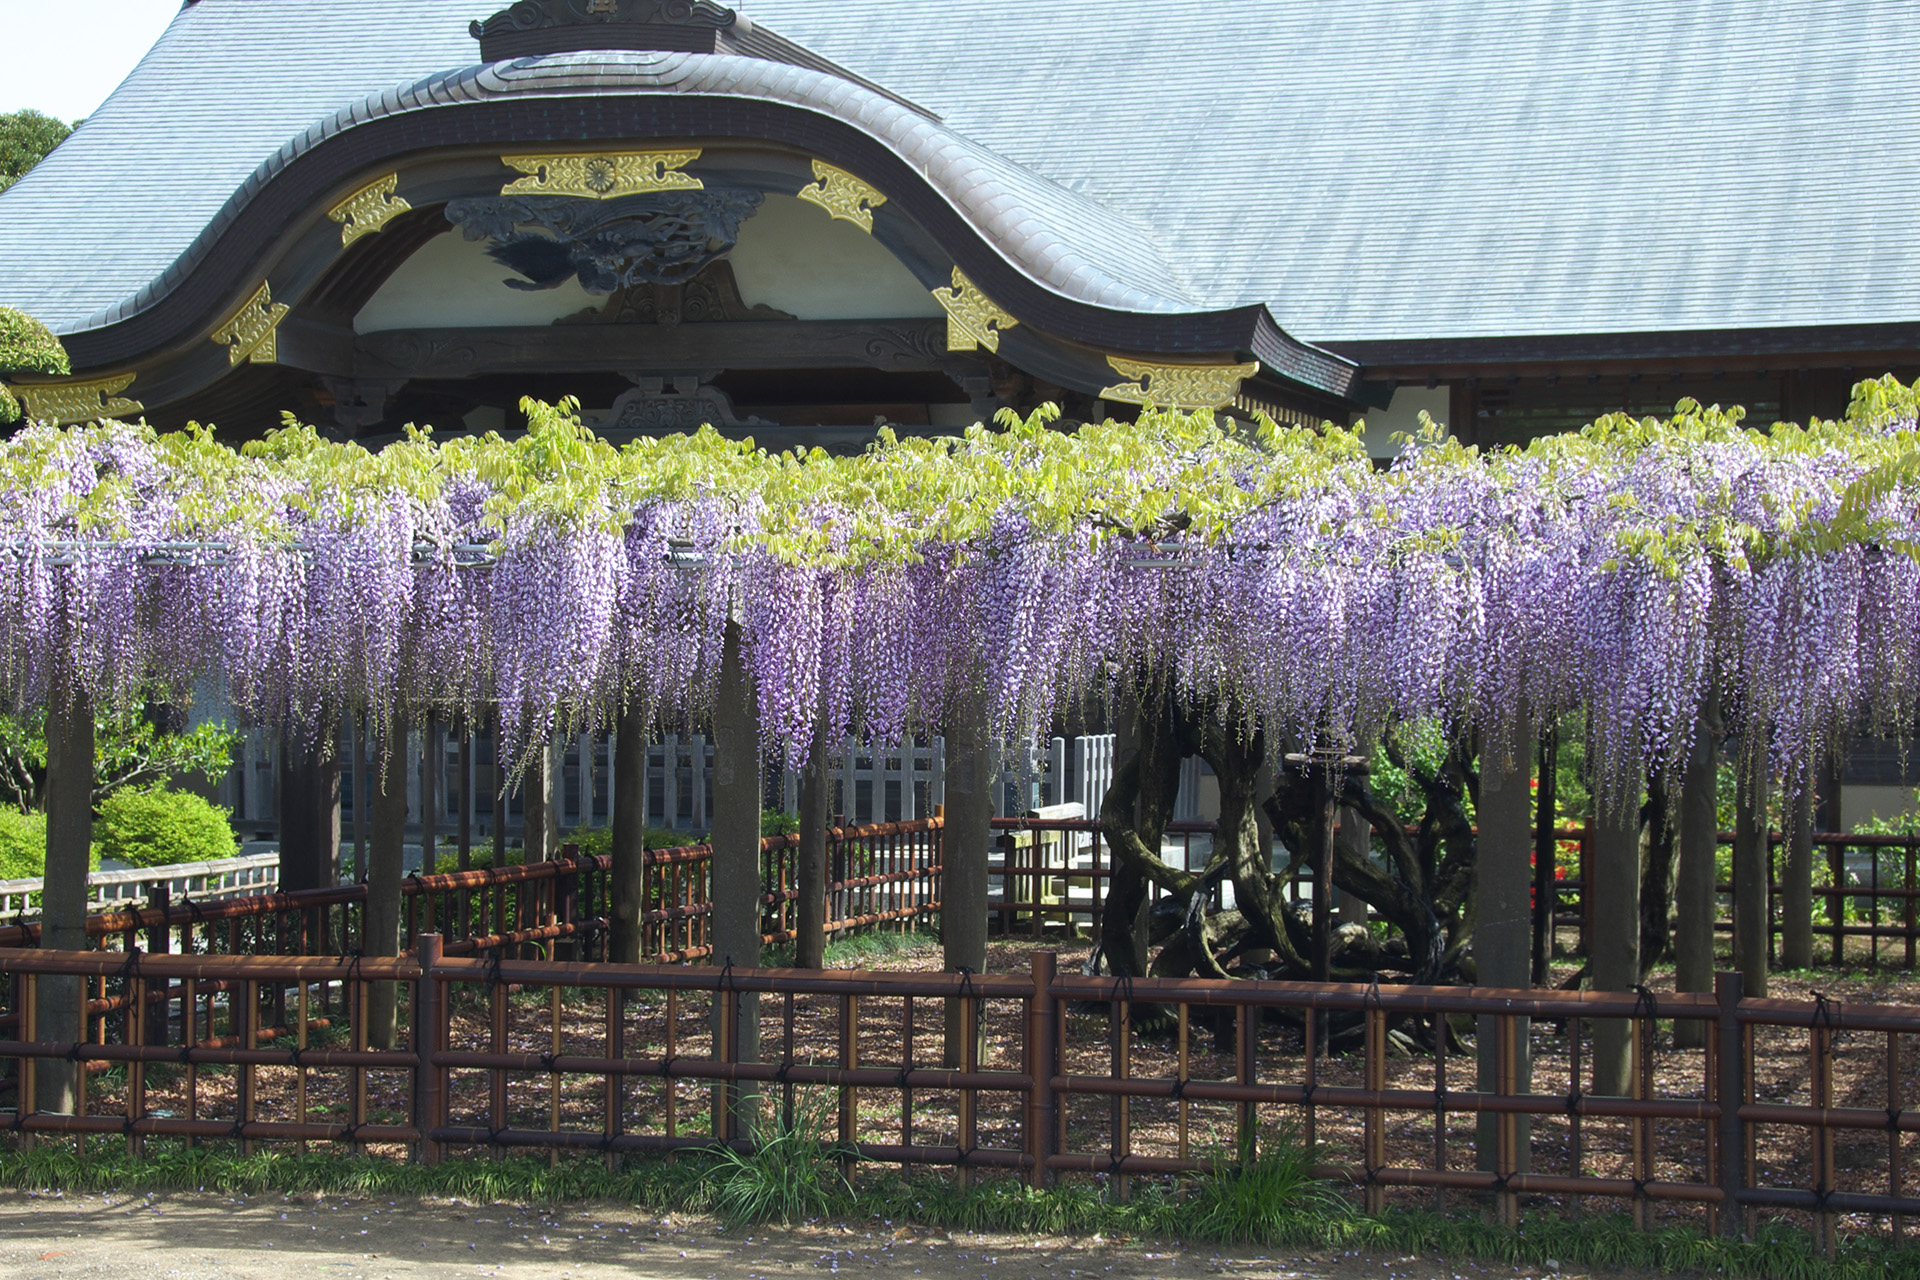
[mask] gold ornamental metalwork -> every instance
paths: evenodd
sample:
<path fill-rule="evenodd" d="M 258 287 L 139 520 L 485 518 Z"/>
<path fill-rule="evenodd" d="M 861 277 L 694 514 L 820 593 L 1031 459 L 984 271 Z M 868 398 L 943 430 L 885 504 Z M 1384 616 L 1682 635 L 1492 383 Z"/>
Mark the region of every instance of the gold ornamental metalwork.
<path fill-rule="evenodd" d="M 994 303 L 957 267 L 952 272 L 952 287 L 932 290 L 932 294 L 948 314 L 948 350 L 955 352 L 976 350 L 983 347 L 990 352 L 998 352 L 1002 333 L 1018 325 L 1019 321 Z"/>
<path fill-rule="evenodd" d="M 291 309 L 287 305 L 273 303 L 270 284 L 264 282 L 259 290 L 233 318 L 214 332 L 212 342 L 229 348 L 230 364 L 236 366 L 244 361 L 256 363 L 277 363 L 277 327 Z"/>
<path fill-rule="evenodd" d="M 1151 365 L 1109 356 L 1108 364 L 1127 381 L 1103 389 L 1101 398 L 1123 403 L 1181 409 L 1220 408 L 1233 404 L 1244 381 L 1258 373 L 1261 367 L 1258 362 L 1228 366 Z"/>
<path fill-rule="evenodd" d="M 137 375 L 131 373 L 103 379 L 40 384 L 13 384 L 11 389 L 23 404 L 27 419 L 61 425 L 90 422 L 104 418 L 118 418 L 142 412 L 145 407 L 139 401 L 119 396 L 134 382 Z"/>
<path fill-rule="evenodd" d="M 873 210 L 886 203 L 888 198 L 876 188 L 844 171 L 815 159 L 812 166 L 817 182 L 804 187 L 797 193 L 800 199 L 813 203 L 824 209 L 835 219 L 853 223 L 869 234 L 873 231 Z"/>
<path fill-rule="evenodd" d="M 362 237 L 379 231 L 394 218 L 412 209 L 411 203 L 396 195 L 398 173 L 388 175 L 359 190 L 329 211 L 330 219 L 343 225 L 342 247 L 349 246 Z"/>
<path fill-rule="evenodd" d="M 679 170 L 700 157 L 703 151 L 696 150 L 548 156 L 502 156 L 502 163 L 527 175 L 502 187 L 502 195 L 549 195 L 610 199 L 652 191 L 705 189 L 703 181 Z"/>

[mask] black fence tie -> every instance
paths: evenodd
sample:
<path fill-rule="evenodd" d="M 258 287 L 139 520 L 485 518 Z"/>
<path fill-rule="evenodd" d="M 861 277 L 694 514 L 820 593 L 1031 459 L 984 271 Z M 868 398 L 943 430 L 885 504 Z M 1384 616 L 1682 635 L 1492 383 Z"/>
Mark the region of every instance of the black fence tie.
<path fill-rule="evenodd" d="M 140 948 L 136 945 L 128 951 L 126 960 L 122 967 L 120 976 L 122 980 L 130 982 L 140 976 L 140 959 L 142 954 Z"/>
<path fill-rule="evenodd" d="M 975 1025 L 976 1037 L 979 1033 L 979 1023 L 984 1010 L 984 995 L 978 991 L 974 984 L 975 971 L 969 966 L 962 964 L 958 970 L 961 979 L 958 996 L 962 1000 L 972 1000 L 975 1010 Z"/>
<path fill-rule="evenodd" d="M 1831 1032 L 1835 1029 L 1835 1017 L 1833 1004 L 1824 993 L 1813 992 L 1815 1007 L 1810 1026 L 1814 1028 L 1824 1028 Z"/>
<path fill-rule="evenodd" d="M 1173 1081 L 1170 1096 L 1174 1101 L 1183 1099 L 1189 1081 L 1183 1077 Z"/>
<path fill-rule="evenodd" d="M 1318 1086 L 1314 1083 L 1304 1084 L 1300 1105 L 1306 1107 L 1314 1106 L 1314 1099 Z"/>
<path fill-rule="evenodd" d="M 68 1063 L 77 1064 L 81 1062 L 81 1055 L 85 1046 L 84 1042 L 76 1041 L 71 1044 L 66 1056 Z"/>
<path fill-rule="evenodd" d="M 774 1079 L 775 1083 L 782 1085 L 789 1083 L 790 1072 L 792 1065 L 791 1061 L 783 1059 L 777 1069 Z"/>
<path fill-rule="evenodd" d="M 1363 995 L 1363 1009 L 1384 1009 L 1384 1002 L 1379 989 L 1379 978 L 1377 973 L 1371 975 Z"/>
<path fill-rule="evenodd" d="M 489 994 L 501 984 L 503 963 L 501 952 L 496 949 L 489 954 L 485 972 Z"/>
<path fill-rule="evenodd" d="M 724 992 L 733 990 L 735 981 L 733 973 L 734 963 L 730 954 L 725 960 L 718 979 L 716 987 L 716 992 Z"/>
<path fill-rule="evenodd" d="M 1633 1018 L 1653 1021 L 1658 1019 L 1658 1002 L 1655 993 L 1643 985 L 1637 985 L 1633 988 L 1636 996 Z"/>
<path fill-rule="evenodd" d="M 1888 1119 L 1887 1127 L 1888 1133 L 1898 1133 L 1903 1113 L 1900 1109 L 1889 1107 L 1886 1114 Z"/>
<path fill-rule="evenodd" d="M 896 1087 L 904 1093 L 910 1088 L 909 1080 L 911 1069 L 903 1065 L 898 1071 L 896 1079 Z"/>
<path fill-rule="evenodd" d="M 290 1065 L 297 1069 L 303 1068 L 303 1057 L 306 1051 L 304 1048 L 296 1045 L 289 1050 L 290 1060 Z"/>
<path fill-rule="evenodd" d="M 542 1069 L 553 1074 L 558 1074 L 557 1061 L 557 1055 L 551 1051 L 541 1052 L 540 1059 Z"/>
<path fill-rule="evenodd" d="M 179 1053 L 179 1062 L 183 1065 L 192 1065 L 192 1054 L 194 1047 L 191 1043 L 181 1045 Z"/>
<path fill-rule="evenodd" d="M 1434 1089 L 1434 1105 L 1433 1109 L 1436 1116 L 1443 1116 L 1446 1111 L 1448 1092 L 1444 1085 L 1440 1084 Z"/>
<path fill-rule="evenodd" d="M 1512 1172 L 1498 1172 L 1493 1175 L 1492 1192 L 1497 1195 L 1503 1195 L 1509 1193 L 1511 1180 L 1514 1175 Z M 1368 1174 L 1371 1178 L 1371 1169 Z"/>
<path fill-rule="evenodd" d="M 243 1140 L 245 1123 L 237 1118 L 231 1125 L 228 1134 L 228 1139 L 236 1141 Z"/>
<path fill-rule="evenodd" d="M 1634 1198 L 1639 1199 L 1645 1198 L 1652 1179 L 1646 1179 L 1635 1176 L 1631 1180 L 1634 1189 L 1633 1194 Z"/>
<path fill-rule="evenodd" d="M 1813 1190 L 1814 1203 L 1813 1212 L 1823 1214 L 1830 1212 L 1831 1199 L 1835 1193 L 1835 1189 L 1823 1187 Z"/>
<path fill-rule="evenodd" d="M 1585 1096 L 1576 1085 L 1568 1095 L 1566 1101 L 1566 1111 L 1570 1117 L 1578 1115 Z"/>
<path fill-rule="evenodd" d="M 1115 1002 L 1125 1008 L 1125 1017 L 1121 1026 L 1126 1030 L 1130 1030 L 1133 1024 L 1134 980 L 1132 974 L 1118 975 L 1115 980 Z"/>
<path fill-rule="evenodd" d="M 125 1116 L 123 1120 L 122 1128 L 123 1136 L 130 1137 L 134 1135 L 136 1126 L 134 1118 L 130 1116 Z"/>
<path fill-rule="evenodd" d="M 670 1079 L 673 1075 L 673 1066 L 677 1057 L 669 1055 L 661 1060 L 659 1074 L 664 1079 Z"/>

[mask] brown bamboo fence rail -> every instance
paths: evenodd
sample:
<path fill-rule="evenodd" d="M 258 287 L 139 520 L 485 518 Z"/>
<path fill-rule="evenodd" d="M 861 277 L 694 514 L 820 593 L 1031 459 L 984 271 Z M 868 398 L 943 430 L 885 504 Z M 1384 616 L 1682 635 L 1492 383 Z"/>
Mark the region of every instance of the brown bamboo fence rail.
<path fill-rule="evenodd" d="M 403 946 L 425 931 L 443 935 L 448 955 L 474 954 L 503 949 L 547 949 L 570 943 L 579 959 L 603 955 L 611 908 L 611 857 L 580 857 L 568 847 L 557 860 L 406 878 L 403 882 Z M 168 902 L 161 883 L 157 902 L 89 916 L 85 931 L 94 944 L 130 952 L 143 942 L 149 953 L 339 955 L 361 950 L 358 913 L 369 893 L 364 883 L 205 902 Z M 911 928 L 938 912 L 944 818 L 832 829 L 827 843 L 833 873 L 827 886 L 826 927 L 830 935 L 868 927 Z M 709 954 L 710 846 L 648 850 L 643 881 L 643 956 L 662 962 L 696 960 Z M 770 945 L 793 938 L 797 835 L 762 840 L 764 936 Z M 25 920 L 0 929 L 0 949 L 38 946 L 39 924 Z"/>
<path fill-rule="evenodd" d="M 1909 1154 L 1920 1110 L 1903 1064 L 1920 1029 L 1920 1007 L 1743 999 L 1737 974 L 1721 974 L 1715 994 L 1671 996 L 1186 980 L 1121 981 L 1059 972 L 1053 951 L 1035 951 L 1025 974 L 806 972 L 447 956 L 435 933 L 400 958 L 189 956 L 17 950 L 0 953 L 15 1029 L 0 1049 L 13 1071 L 0 1089 L 0 1127 L 27 1144 L 49 1135 L 125 1141 L 136 1153 L 151 1139 L 330 1144 L 433 1163 L 458 1150 L 574 1151 L 608 1156 L 750 1144 L 751 1114 L 825 1099 L 844 1150 L 867 1162 L 1012 1173 L 1035 1185 L 1093 1175 L 1119 1195 L 1135 1182 L 1254 1159 L 1289 1126 L 1315 1145 L 1322 1175 L 1350 1183 L 1369 1206 L 1475 1192 L 1512 1222 L 1523 1198 L 1564 1205 L 1593 1198 L 1627 1203 L 1642 1226 L 1689 1218 L 1725 1233 L 1750 1229 L 1756 1213 L 1798 1212 L 1825 1234 L 1882 1220 L 1898 1235 L 1920 1206 Z M 43 983 L 77 977 L 99 995 L 80 1043 L 38 1036 Z M 1593 1026 L 1608 1019 L 1630 1024 L 1634 1057 L 1628 1097 L 1597 1096 L 1590 1085 Z M 98 1077 L 75 1115 L 36 1112 L 37 1075 L 73 1064 L 121 1067 L 121 1078 Z M 1477 1020 L 1496 1037 L 1498 1070 L 1483 1088 L 1449 1056 L 1447 1027 Z M 402 1035 L 390 1048 L 370 1045 L 366 993 L 379 982 L 404 986 Z M 1709 1049 L 1686 1056 L 1661 1049 L 1666 1024 L 1706 1022 Z M 728 1032 L 744 1005 L 760 1032 L 760 1053 L 745 1052 Z M 945 1009 L 958 1004 L 957 1058 L 942 1059 Z M 1885 1069 L 1876 1082 L 1836 1070 L 1843 1056 Z M 1406 1055 L 1401 1036 L 1434 1031 L 1429 1052 Z M 1518 1086 L 1523 1046 L 1534 1058 L 1532 1089 Z M 1800 1063 L 1791 1084 L 1773 1078 L 1781 1061 Z M 1656 1058 L 1688 1066 L 1679 1076 L 1655 1071 Z"/>

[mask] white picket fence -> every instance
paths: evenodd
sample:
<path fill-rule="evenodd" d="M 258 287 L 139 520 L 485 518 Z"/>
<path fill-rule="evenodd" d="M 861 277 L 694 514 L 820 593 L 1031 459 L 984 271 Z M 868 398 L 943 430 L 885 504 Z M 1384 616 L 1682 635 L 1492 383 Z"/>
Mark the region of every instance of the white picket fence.
<path fill-rule="evenodd" d="M 273 892 L 278 888 L 280 867 L 277 851 L 227 859 L 175 864 L 164 867 L 93 872 L 88 877 L 87 901 L 90 911 L 146 903 L 152 885 L 165 880 L 174 903 L 186 898 L 201 902 Z M 17 915 L 35 913 L 44 882 L 40 879 L 0 881 L 0 917 L 10 923 Z"/>
<path fill-rule="evenodd" d="M 832 757 L 832 810 L 855 823 L 906 821 L 931 815 L 945 801 L 945 739 L 931 735 L 899 749 L 873 751 L 850 738 Z M 997 764 L 996 814 L 1015 817 L 1043 806 L 1078 803 L 1095 816 L 1113 775 L 1115 739 L 1108 734 L 1023 743 Z M 648 826 L 695 832 L 711 827 L 713 745 L 707 737 L 696 735 L 649 743 L 644 802 Z M 443 838 L 454 831 L 464 793 L 474 796 L 474 840 L 489 840 L 495 823 L 491 749 L 483 737 L 471 753 L 472 779 L 460 778 L 458 742 L 449 736 L 440 759 L 426 763 L 421 734 L 413 734 L 409 746 L 409 812 L 419 826 L 422 767 L 437 767 L 435 830 Z M 605 828 L 612 819 L 611 779 L 619 745 L 611 735 L 579 735 L 555 746 L 553 792 L 562 829 Z M 230 807 L 244 837 L 250 828 L 266 836 L 277 825 L 278 744 L 269 734 L 257 732 L 245 735 L 232 772 L 220 786 L 219 802 Z M 358 800 L 367 793 L 364 779 L 353 777 L 351 739 L 340 749 L 347 773 L 343 788 L 343 839 L 351 845 L 359 828 Z M 783 770 L 769 777 L 768 802 L 790 812 L 798 811 L 799 778 Z M 1179 814 L 1196 814 L 1200 764 L 1189 760 L 1182 773 Z M 520 802 L 514 795 L 505 807 L 509 834 L 520 830 Z"/>

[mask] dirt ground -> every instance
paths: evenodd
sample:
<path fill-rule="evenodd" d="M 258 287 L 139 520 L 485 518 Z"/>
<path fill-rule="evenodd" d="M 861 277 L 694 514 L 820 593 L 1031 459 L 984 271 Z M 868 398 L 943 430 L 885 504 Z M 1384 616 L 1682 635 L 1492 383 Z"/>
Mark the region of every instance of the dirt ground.
<path fill-rule="evenodd" d="M 147 1277 L 189 1280 L 450 1280 L 454 1277 L 521 1280 L 757 1280 L 789 1276 L 919 1275 L 930 1280 L 1167 1280 L 1185 1276 L 1257 1280 L 1549 1280 L 1595 1275 L 1587 1270 L 1446 1264 L 1430 1257 L 1302 1256 L 1249 1249 L 1181 1248 L 1178 1243 L 997 1237 L 875 1224 L 837 1224 L 750 1233 L 726 1232 L 706 1218 L 655 1215 L 603 1204 L 556 1207 L 308 1196 L 106 1195 L 0 1192 L 0 1280 L 143 1280 Z M 1634 1280 L 1627 1274 L 1606 1272 L 1606 1280 Z"/>

